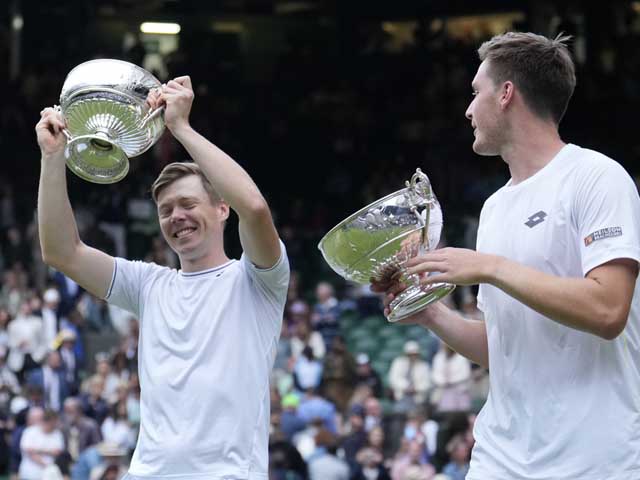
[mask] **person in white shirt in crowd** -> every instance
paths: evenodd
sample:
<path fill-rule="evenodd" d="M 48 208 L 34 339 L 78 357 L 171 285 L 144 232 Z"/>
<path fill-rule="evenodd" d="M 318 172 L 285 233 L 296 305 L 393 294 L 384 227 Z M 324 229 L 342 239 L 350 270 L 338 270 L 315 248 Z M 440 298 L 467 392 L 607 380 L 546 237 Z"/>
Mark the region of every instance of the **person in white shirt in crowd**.
<path fill-rule="evenodd" d="M 326 346 L 322 336 L 319 332 L 313 330 L 310 321 L 310 312 L 309 307 L 304 301 L 296 301 L 289 307 L 289 315 L 294 318 L 293 328 L 294 334 L 291 339 L 291 354 L 294 361 L 301 355 L 305 347 L 308 346 L 312 349 L 314 357 L 319 360 L 324 359 L 326 352 Z"/>
<path fill-rule="evenodd" d="M 446 412 L 469 411 L 471 407 L 471 365 L 468 359 L 457 353 L 445 343 L 441 342 L 439 350 L 433 359 L 431 369 L 432 390 L 430 396 L 430 401 L 433 405 L 436 412 L 442 413 Z"/>
<path fill-rule="evenodd" d="M 490 370 L 490 394 L 474 425 L 475 441 L 467 480 L 577 480 L 627 480 L 640 477 L 640 284 L 637 280 L 640 255 L 640 197 L 632 179 L 618 163 L 598 152 L 563 142 L 557 130 L 576 85 L 575 70 L 564 36 L 551 39 L 531 33 L 510 32 L 490 39 L 479 47 L 480 65 L 472 83 L 473 97 L 466 114 L 474 131 L 473 151 L 481 155 L 500 155 L 509 167 L 511 179 L 485 202 L 480 218 L 476 250 L 449 248 L 432 251 L 406 262 L 407 274 L 421 274 L 423 283 L 448 282 L 460 285 L 479 284 L 478 307 L 484 312 L 484 321 L 468 320 L 437 302 L 405 321 L 423 325 L 464 356 Z M 373 285 L 377 291 L 387 290 L 386 306 L 405 285 Z"/>
<path fill-rule="evenodd" d="M 122 448 L 127 452 L 131 451 L 135 446 L 137 432 L 132 427 L 128 420 L 128 414 L 125 401 L 120 401 L 111 405 L 109 414 L 100 427 L 101 434 L 104 441 L 110 443 L 115 444 Z"/>
<path fill-rule="evenodd" d="M 58 416 L 56 412 L 52 410 L 46 410 L 41 421 L 26 428 L 23 434 L 20 442 L 20 446 L 22 457 L 18 473 L 20 480 L 41 480 L 44 471 L 47 466 L 53 464 L 56 457 L 64 451 L 64 439 L 62 433 L 58 428 Z"/>
<path fill-rule="evenodd" d="M 8 366 L 21 378 L 27 371 L 36 367 L 43 361 L 48 349 L 44 332 L 42 320 L 40 317 L 33 315 L 28 300 L 24 300 L 20 305 L 18 313 L 14 319 L 10 322 L 8 327 L 9 345 L 9 355 L 7 361 Z"/>
<path fill-rule="evenodd" d="M 195 161 L 167 165 L 151 187 L 163 237 L 180 258 L 180 270 L 113 257 L 81 242 L 67 192 L 64 149 L 66 143 L 64 118 L 52 109 L 45 109 L 35 129 L 42 154 L 38 209 L 39 232 L 44 261 L 63 272 L 89 292 L 123 308 L 140 319 L 139 367 L 141 392 L 140 408 L 141 428 L 128 475 L 129 480 L 168 478 L 266 480 L 268 468 L 269 375 L 274 359 L 288 289 L 289 265 L 286 252 L 274 225 L 269 206 L 250 176 L 239 164 L 190 127 L 189 116 L 194 95 L 189 76 L 172 79 L 158 91 L 149 92 L 148 101 L 151 108 L 164 107 L 164 120 L 168 129 Z M 228 258 L 224 249 L 224 228 L 231 209 L 238 213 L 240 242 L 244 251 L 240 261 Z"/>
<path fill-rule="evenodd" d="M 416 406 L 424 403 L 427 399 L 428 392 L 431 385 L 430 377 L 431 375 L 429 365 L 421 357 L 420 346 L 415 340 L 410 340 L 405 343 L 403 350 L 403 354 L 395 358 L 390 365 L 389 374 L 389 385 L 393 392 L 394 399 L 398 408 L 404 411 L 412 410 Z"/>

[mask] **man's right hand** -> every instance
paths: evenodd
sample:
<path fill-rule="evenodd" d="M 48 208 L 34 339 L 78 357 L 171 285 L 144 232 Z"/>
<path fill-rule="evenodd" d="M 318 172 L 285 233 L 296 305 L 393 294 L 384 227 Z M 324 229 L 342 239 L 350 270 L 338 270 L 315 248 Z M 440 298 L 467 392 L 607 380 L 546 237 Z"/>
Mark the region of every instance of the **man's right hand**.
<path fill-rule="evenodd" d="M 399 280 L 391 283 L 379 283 L 371 279 L 371 291 L 379 293 L 384 293 L 383 301 L 384 307 L 384 314 L 387 318 L 390 313 L 390 305 L 399 293 L 403 291 L 409 286 Z M 398 321 L 397 324 L 417 324 L 429 329 L 432 320 L 432 316 L 439 307 L 440 302 L 436 302 L 410 316 Z"/>
<path fill-rule="evenodd" d="M 66 143 L 66 137 L 62 130 L 66 127 L 65 121 L 61 114 L 52 108 L 45 108 L 41 113 L 41 118 L 35 128 L 37 136 L 37 140 L 43 157 L 59 156 L 62 157 Z"/>

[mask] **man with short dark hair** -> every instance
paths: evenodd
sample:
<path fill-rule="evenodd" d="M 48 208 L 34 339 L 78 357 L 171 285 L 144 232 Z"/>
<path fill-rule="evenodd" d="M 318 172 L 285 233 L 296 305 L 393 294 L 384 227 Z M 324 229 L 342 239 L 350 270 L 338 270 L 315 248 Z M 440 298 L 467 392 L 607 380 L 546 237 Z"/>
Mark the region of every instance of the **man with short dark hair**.
<path fill-rule="evenodd" d="M 535 34 L 510 32 L 485 42 L 479 49 L 481 63 L 472 84 L 474 98 L 465 113 L 474 131 L 473 151 L 481 155 L 500 155 L 509 167 L 512 179 L 485 202 L 480 218 L 476 250 L 446 248 L 433 251 L 406 262 L 407 274 L 420 274 L 423 283 L 448 282 L 460 285 L 480 284 L 478 306 L 484 313 L 484 321 L 466 320 L 439 301 L 407 320 L 428 327 L 456 351 L 490 370 L 490 395 L 474 426 L 475 445 L 467 480 L 627 480 L 640 477 L 640 285 L 636 282 L 640 257 L 640 201 L 634 182 L 619 164 L 600 153 L 563 142 L 557 130 L 575 86 L 574 67 L 563 36 L 550 39 Z M 405 285 L 375 285 L 376 290 L 387 290 L 386 306 Z"/>
<path fill-rule="evenodd" d="M 289 278 L 289 267 L 285 249 L 277 234 L 268 205 L 252 179 L 240 165 L 190 127 L 189 116 L 194 95 L 189 77 L 178 77 L 149 95 L 150 108 L 164 107 L 165 125 L 192 157 L 195 164 L 168 164 L 153 187 L 163 237 L 180 258 L 180 271 L 154 264 L 117 259 L 84 244 L 79 237 L 67 193 L 64 151 L 64 119 L 52 109 L 45 109 L 36 128 L 42 156 L 38 209 L 40 239 L 44 261 L 68 275 L 89 292 L 124 309 L 140 319 L 139 368 L 141 392 L 141 430 L 128 475 L 129 480 L 234 478 L 240 480 L 266 480 L 268 472 L 269 376 L 280 331 Z M 230 207 L 238 214 L 240 239 L 244 252 L 240 260 L 229 259 L 224 251 L 223 234 Z"/>

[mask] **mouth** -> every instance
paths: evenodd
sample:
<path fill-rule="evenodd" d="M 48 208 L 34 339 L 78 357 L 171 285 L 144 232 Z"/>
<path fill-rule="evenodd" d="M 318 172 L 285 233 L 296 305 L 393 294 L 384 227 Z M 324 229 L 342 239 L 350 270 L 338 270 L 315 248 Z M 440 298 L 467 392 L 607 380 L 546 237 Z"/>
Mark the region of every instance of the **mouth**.
<path fill-rule="evenodd" d="M 173 234 L 173 237 L 179 239 L 183 238 L 190 235 L 197 230 L 196 229 L 195 227 L 186 227 L 179 230 Z"/>

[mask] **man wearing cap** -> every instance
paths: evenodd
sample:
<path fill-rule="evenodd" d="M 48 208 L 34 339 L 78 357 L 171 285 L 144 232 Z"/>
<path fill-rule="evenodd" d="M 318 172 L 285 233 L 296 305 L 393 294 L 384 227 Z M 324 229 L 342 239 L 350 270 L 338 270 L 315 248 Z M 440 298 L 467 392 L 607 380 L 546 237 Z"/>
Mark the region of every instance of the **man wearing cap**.
<path fill-rule="evenodd" d="M 44 293 L 42 298 L 43 302 L 41 313 L 45 343 L 48 348 L 56 348 L 52 346 L 56 339 L 58 332 L 59 325 L 57 312 L 60 300 L 60 295 L 57 289 L 53 288 L 48 288 Z"/>
<path fill-rule="evenodd" d="M 409 409 L 425 402 L 427 398 L 427 393 L 430 387 L 430 370 L 428 364 L 420 358 L 420 349 L 419 345 L 416 341 L 410 340 L 405 343 L 403 350 L 404 354 L 394 359 L 391 365 L 389 373 L 389 382 L 393 392 L 395 401 L 398 402 L 397 406 Z"/>
<path fill-rule="evenodd" d="M 380 399 L 383 395 L 383 384 L 378 374 L 371 365 L 369 356 L 365 353 L 359 353 L 356 357 L 356 386 L 365 385 L 371 389 L 371 393 L 376 397 Z"/>

